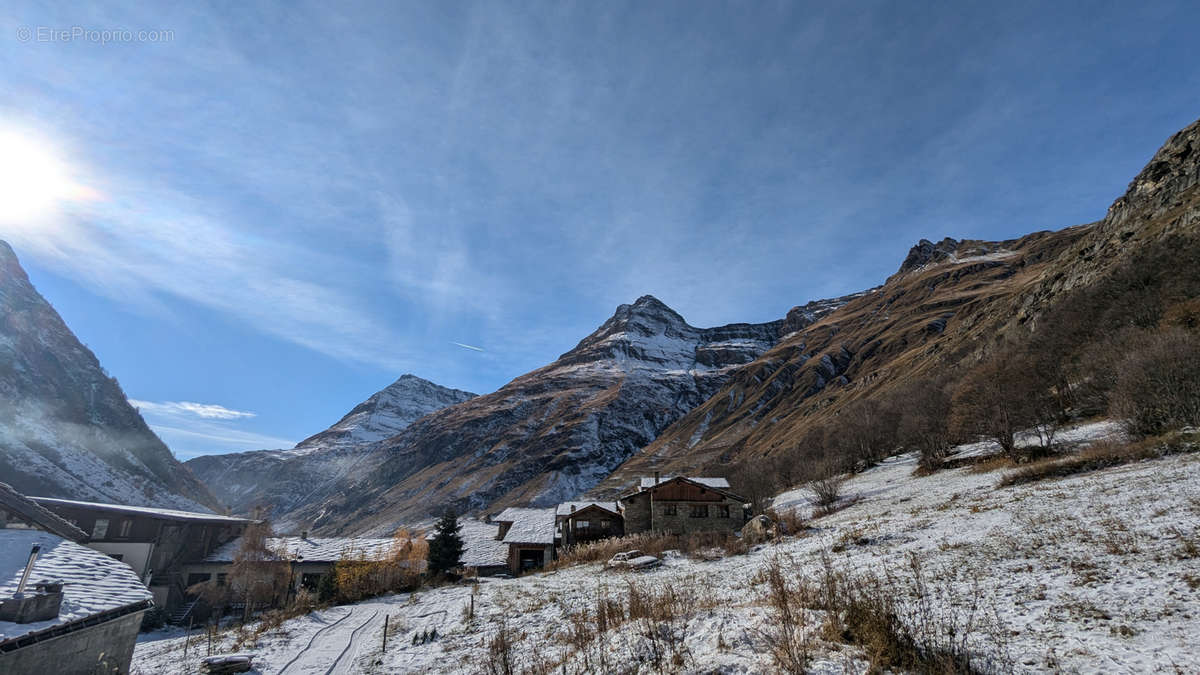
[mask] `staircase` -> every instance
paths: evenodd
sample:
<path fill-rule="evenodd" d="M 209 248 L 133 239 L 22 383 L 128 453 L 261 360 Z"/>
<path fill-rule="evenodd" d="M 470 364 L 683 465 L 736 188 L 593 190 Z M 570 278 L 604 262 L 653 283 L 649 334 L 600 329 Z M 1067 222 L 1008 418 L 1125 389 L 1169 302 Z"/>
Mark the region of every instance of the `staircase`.
<path fill-rule="evenodd" d="M 191 613 L 196 606 L 200 599 L 194 598 L 177 608 L 168 618 L 168 623 L 176 625 L 180 625 L 186 622 Z"/>

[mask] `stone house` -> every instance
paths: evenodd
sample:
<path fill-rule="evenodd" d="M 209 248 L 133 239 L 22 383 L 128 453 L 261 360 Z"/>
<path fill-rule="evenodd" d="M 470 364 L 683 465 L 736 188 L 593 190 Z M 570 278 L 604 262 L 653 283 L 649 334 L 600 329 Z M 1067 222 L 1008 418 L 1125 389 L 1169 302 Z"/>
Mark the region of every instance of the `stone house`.
<path fill-rule="evenodd" d="M 143 614 L 154 605 L 151 594 L 130 567 L 82 544 L 88 535 L 15 491 L 9 486 L 0 482 L 0 673 L 19 675 L 27 673 L 128 673 Z"/>
<path fill-rule="evenodd" d="M 146 507 L 98 503 L 32 496 L 33 501 L 90 534 L 87 546 L 124 563 L 134 570 L 154 595 L 155 605 L 166 610 L 174 622 L 183 622 L 187 617 L 179 614 L 192 602 L 186 591 L 190 584 L 184 568 L 189 564 L 201 562 L 216 549 L 240 536 L 251 520 L 215 514 Z"/>
<path fill-rule="evenodd" d="M 653 477 L 644 477 L 640 480 L 639 489 L 620 498 L 619 502 L 624 518 L 625 533 L 656 532 L 679 534 L 707 531 L 739 531 L 747 519 L 747 499 L 730 491 L 730 486 L 726 478 L 710 477 L 677 477 L 661 479 L 657 474 Z"/>
<path fill-rule="evenodd" d="M 560 546 L 568 546 L 611 537 L 622 536 L 625 532 L 623 515 L 618 502 L 585 501 L 581 502 L 566 502 L 559 504 L 556 510 L 556 525 Z"/>
<path fill-rule="evenodd" d="M 542 567 L 554 558 L 556 535 L 556 508 L 529 508 L 509 507 L 491 520 L 499 525 L 497 539 L 508 545 L 508 567 L 511 574 L 519 574 L 528 570 Z"/>

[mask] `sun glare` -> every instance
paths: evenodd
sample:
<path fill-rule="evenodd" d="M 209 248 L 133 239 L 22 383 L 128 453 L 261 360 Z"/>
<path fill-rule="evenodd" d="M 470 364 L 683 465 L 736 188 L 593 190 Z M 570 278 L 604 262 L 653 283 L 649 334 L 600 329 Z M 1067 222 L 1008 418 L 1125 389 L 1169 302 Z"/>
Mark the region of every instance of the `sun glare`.
<path fill-rule="evenodd" d="M 92 198 L 94 192 L 75 181 L 68 166 L 53 150 L 50 145 L 32 136 L 11 130 L 0 130 L 0 223 L 29 226 L 34 221 L 53 213 L 56 207 L 65 202 Z"/>

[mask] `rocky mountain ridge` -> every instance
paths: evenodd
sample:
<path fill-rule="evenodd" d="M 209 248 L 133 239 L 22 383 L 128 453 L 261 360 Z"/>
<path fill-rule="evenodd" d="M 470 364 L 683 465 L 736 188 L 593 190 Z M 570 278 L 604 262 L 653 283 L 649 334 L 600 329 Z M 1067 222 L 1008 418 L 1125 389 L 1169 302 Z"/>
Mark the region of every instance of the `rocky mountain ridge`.
<path fill-rule="evenodd" d="M 753 360 L 783 337 L 832 312 L 850 298 L 815 302 L 792 310 L 786 318 L 762 324 L 733 324 L 712 328 L 695 328 L 658 299 L 645 295 L 633 303 L 619 306 L 610 318 L 552 364 L 518 377 L 495 393 L 480 396 L 429 415 L 393 437 L 372 446 L 370 453 L 382 461 L 328 493 L 325 498 L 286 514 L 285 518 L 322 532 L 385 531 L 399 522 L 417 522 L 450 505 L 462 512 L 492 510 L 515 503 L 550 504 L 588 490 L 669 425 L 713 394 L 738 367 Z"/>
<path fill-rule="evenodd" d="M 331 484 L 339 484 L 340 480 L 372 465 L 370 446 L 397 433 L 427 414 L 473 398 L 475 394 L 441 386 L 410 374 L 405 374 L 355 407 L 331 427 L 304 440 L 291 449 L 265 450 L 196 457 L 185 463 L 221 500 L 237 513 L 250 514 L 259 509 L 279 516 L 303 504 Z"/>
<path fill-rule="evenodd" d="M 105 373 L 95 355 L 78 340 L 51 305 L 34 288 L 10 246 L 0 240 L 0 479 L 26 494 L 203 511 L 219 507 L 218 501 L 170 452 L 130 404 L 116 380 Z"/>

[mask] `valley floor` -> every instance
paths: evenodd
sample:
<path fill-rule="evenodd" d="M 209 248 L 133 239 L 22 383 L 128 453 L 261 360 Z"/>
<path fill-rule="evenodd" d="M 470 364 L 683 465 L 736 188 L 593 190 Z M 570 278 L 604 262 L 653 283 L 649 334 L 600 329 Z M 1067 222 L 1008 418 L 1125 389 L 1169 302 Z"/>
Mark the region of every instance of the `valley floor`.
<path fill-rule="evenodd" d="M 773 622 L 761 571 L 774 560 L 790 574 L 818 576 L 826 560 L 837 569 L 904 578 L 918 561 L 930 612 L 922 615 L 970 629 L 967 644 L 980 662 L 998 670 L 1024 672 L 1200 672 L 1200 556 L 1200 454 L 1192 453 L 1013 487 L 997 487 L 1001 472 L 978 473 L 957 469 L 914 478 L 915 456 L 899 456 L 848 480 L 843 491 L 858 500 L 836 513 L 814 520 L 808 534 L 755 548 L 748 554 L 706 561 L 668 555 L 662 567 L 641 573 L 614 573 L 593 564 L 511 579 L 439 588 L 320 611 L 288 622 L 243 651 L 257 652 L 261 673 L 388 672 L 502 673 L 505 658 L 520 672 L 693 672 L 752 673 L 777 671 L 767 645 Z M 205 646 L 197 638 L 183 660 L 183 638 L 151 634 L 138 644 L 133 667 L 136 673 L 196 673 Z M 655 595 L 672 597 L 676 616 L 666 621 L 633 620 L 597 633 L 595 612 L 605 598 L 619 603 Z M 868 667 L 860 648 L 826 641 L 815 618 L 807 632 L 812 672 L 861 672 Z M 811 511 L 805 490 L 779 495 L 776 508 Z M 1113 425 L 1100 423 L 1073 430 L 1078 440 L 1112 433 Z M 391 626 L 386 653 L 380 652 L 384 615 Z"/>

